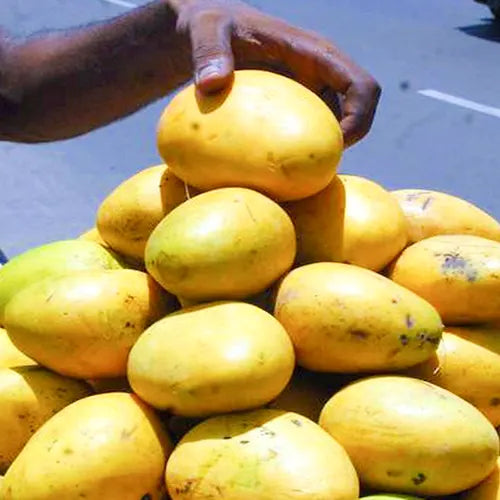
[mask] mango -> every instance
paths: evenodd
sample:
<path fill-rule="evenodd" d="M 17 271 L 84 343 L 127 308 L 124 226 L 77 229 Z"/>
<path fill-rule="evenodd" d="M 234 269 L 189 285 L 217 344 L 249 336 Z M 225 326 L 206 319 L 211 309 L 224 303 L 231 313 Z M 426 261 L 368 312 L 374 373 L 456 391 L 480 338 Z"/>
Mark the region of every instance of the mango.
<path fill-rule="evenodd" d="M 437 235 L 452 234 L 474 235 L 494 240 L 500 241 L 500 224 L 490 215 L 473 204 L 458 197 L 443 192 L 419 189 L 404 189 L 391 192 L 404 212 L 408 222 L 408 230 L 409 244 Z"/>
<path fill-rule="evenodd" d="M 210 418 L 189 431 L 174 450 L 167 464 L 166 479 L 169 494 L 172 500 L 207 500 L 215 498 L 231 500 L 300 500 L 304 499 L 327 500 L 353 500 L 358 498 L 359 492 L 358 480 L 350 459 L 342 447 L 316 424 L 303 416 L 294 413 L 275 410 L 258 410 L 254 411 Z"/>
<path fill-rule="evenodd" d="M 110 246 L 104 241 L 99 232 L 97 228 L 98 227 L 92 227 L 78 236 L 78 239 L 87 241 L 91 241 L 99 244 L 105 248 L 110 249 Z"/>
<path fill-rule="evenodd" d="M 154 324 L 143 333 L 131 350 L 128 365 L 128 378 L 132 388 L 142 399 L 156 408 L 169 411 L 174 414 L 193 417 L 255 408 L 264 405 L 273 399 L 285 388 L 292 374 L 295 360 L 292 344 L 285 330 L 273 316 L 253 305 L 235 302 L 222 302 L 196 306 L 170 315 Z"/>
<path fill-rule="evenodd" d="M 363 496 L 359 500 L 425 500 L 418 497 L 408 495 L 393 493 L 394 494 L 388 493 L 378 493 L 373 495 Z"/>
<path fill-rule="evenodd" d="M 31 249 L 13 258 L 0 269 L 0 325 L 4 324 L 4 311 L 7 304 L 12 297 L 23 288 L 44 278 L 52 276 L 56 276 L 88 270 L 109 269 L 118 269 L 122 267 L 118 260 L 97 243 L 83 240 L 65 240 L 51 243 Z"/>
<path fill-rule="evenodd" d="M 294 344 L 298 365 L 313 371 L 356 373 L 402 369 L 425 361 L 434 353 L 441 338 L 442 322 L 436 310 L 428 303 L 410 291 L 367 269 L 340 263 L 315 263 L 294 269 L 282 280 L 278 288 L 274 315 L 286 329 Z"/>
<path fill-rule="evenodd" d="M 500 327 L 450 327 L 446 328 L 437 351 L 430 359 L 423 363 L 409 369 L 407 374 L 430 382 L 444 388 L 468 401 L 482 412 L 495 427 L 500 426 Z"/>
<path fill-rule="evenodd" d="M 35 432 L 39 428 L 52 416 L 74 401 L 89 396 L 92 392 L 89 386 L 83 382 L 60 376 L 41 367 L 33 366 L 25 366 L 14 368 L 0 368 L 0 472 L 5 472 Z"/>
<path fill-rule="evenodd" d="M 144 252 L 147 240 L 154 229 L 163 218 L 173 209 L 188 199 L 194 192 L 172 173 L 168 167 L 162 164 L 142 170 L 122 183 L 111 192 L 101 204 L 98 210 L 96 223 L 100 236 L 114 250 L 127 257 L 138 260 L 144 260 Z"/>
<path fill-rule="evenodd" d="M 83 498 L 109 500 L 159 500 L 163 498 L 164 490 L 163 475 L 167 458 L 172 448 L 169 438 L 162 429 L 158 416 L 134 395 L 123 393 L 112 393 L 88 397 L 74 403 L 58 413 L 41 427 L 23 449 L 5 475 L 3 487 L 4 500 L 31 500 L 78 499 Z"/>
<path fill-rule="evenodd" d="M 189 184 L 203 190 L 225 187 L 247 187 L 264 193 L 276 200 L 283 201 L 308 197 L 320 191 L 332 180 L 343 151 L 343 138 L 339 123 L 330 109 L 318 96 L 297 82 L 275 73 L 252 70 L 242 70 L 235 73 L 232 86 L 225 91 L 210 95 L 200 95 L 192 85 L 179 92 L 167 106 L 158 124 L 157 141 L 160 154 L 173 173 Z"/>
<path fill-rule="evenodd" d="M 35 361 L 27 356 L 16 347 L 12 342 L 7 333 L 4 329 L 0 328 L 0 368 L 11 368 L 21 366 L 34 365 L 38 364 Z"/>
<path fill-rule="evenodd" d="M 390 193 L 377 183 L 362 177 L 347 175 L 338 175 L 324 190 L 309 198 L 282 205 L 293 220 L 297 236 L 297 263 L 302 264 L 333 261 L 349 263 L 376 271 L 382 270 L 405 248 L 407 241 L 407 222 L 403 212 Z"/>
<path fill-rule="evenodd" d="M 404 376 L 377 376 L 356 381 L 336 393 L 326 404 L 320 416 L 319 424 L 344 447 L 352 460 L 363 485 L 376 490 L 422 496 L 452 495 L 476 485 L 490 474 L 495 466 L 499 452 L 499 439 L 494 427 L 477 409 L 459 397 L 446 390 L 427 382 Z"/>
<path fill-rule="evenodd" d="M 135 342 L 145 329 L 172 310 L 168 302 L 169 298 L 150 276 L 139 271 L 121 269 L 109 271 L 91 271 L 43 280 L 24 289 L 11 300 L 5 311 L 6 328 L 13 343 L 23 352 L 41 364 L 60 374 L 82 379 L 125 376 L 128 355 Z"/>
<path fill-rule="evenodd" d="M 198 195 L 170 212 L 154 230 L 146 246 L 146 269 L 166 290 L 184 299 L 199 301 L 242 299 L 264 291 L 292 266 L 295 256 L 296 245 L 293 225 L 286 213 L 281 207 L 260 193 L 245 188 L 225 188 Z"/>
<path fill-rule="evenodd" d="M 490 475 L 483 481 L 473 488 L 465 492 L 460 495 L 460 500 L 500 500 L 500 457 L 498 458 L 496 467 Z"/>
<path fill-rule="evenodd" d="M 446 325 L 462 325 L 495 322 L 500 319 L 500 243 L 476 236 L 462 235 L 444 235 L 432 237 L 418 242 L 405 249 L 391 266 L 388 275 L 395 282 L 411 290 L 428 301 L 437 309 Z"/>

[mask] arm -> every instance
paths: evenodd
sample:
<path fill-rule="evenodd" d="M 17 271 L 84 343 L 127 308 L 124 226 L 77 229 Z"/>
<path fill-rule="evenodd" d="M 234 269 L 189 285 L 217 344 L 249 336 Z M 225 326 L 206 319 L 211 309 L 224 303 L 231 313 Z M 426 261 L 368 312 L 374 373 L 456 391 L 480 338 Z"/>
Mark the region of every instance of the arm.
<path fill-rule="evenodd" d="M 269 68 L 288 74 L 322 96 L 341 94 L 342 98 L 342 125 L 347 146 L 359 140 L 370 128 L 381 90 L 371 76 L 352 62 L 333 45 L 320 36 L 289 25 L 283 21 L 266 15 L 238 0 L 156 0 L 145 6 L 115 19 L 76 29 L 44 35 L 16 43 L 4 38 L 0 45 L 0 139 L 27 142 L 38 142 L 62 139 L 82 134 L 126 115 L 171 91 L 194 76 L 199 91 L 214 92 L 229 84 L 234 68 Z"/>
<path fill-rule="evenodd" d="M 74 29 L 34 37 L 22 42 L 12 42 L 4 37 L 0 43 L 0 139 L 25 142 L 37 142 L 63 139 L 81 134 L 129 114 L 171 91 L 190 78 L 191 64 L 188 38 L 176 31 L 176 15 L 164 0 L 155 2 L 112 20 Z"/>

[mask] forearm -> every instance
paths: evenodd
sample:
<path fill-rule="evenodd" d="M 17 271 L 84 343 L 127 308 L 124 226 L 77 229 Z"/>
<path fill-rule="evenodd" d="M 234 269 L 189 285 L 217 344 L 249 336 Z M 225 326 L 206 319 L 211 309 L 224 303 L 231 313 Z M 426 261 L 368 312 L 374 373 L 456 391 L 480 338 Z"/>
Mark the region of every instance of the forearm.
<path fill-rule="evenodd" d="M 160 0 L 112 20 L 81 28 L 34 37 L 23 42 L 6 43 L 0 62 L 0 139 L 28 142 L 50 141 L 79 135 L 126 115 L 171 91 L 190 78 L 192 69 L 189 40 L 176 32 L 176 16 L 165 0 Z"/>

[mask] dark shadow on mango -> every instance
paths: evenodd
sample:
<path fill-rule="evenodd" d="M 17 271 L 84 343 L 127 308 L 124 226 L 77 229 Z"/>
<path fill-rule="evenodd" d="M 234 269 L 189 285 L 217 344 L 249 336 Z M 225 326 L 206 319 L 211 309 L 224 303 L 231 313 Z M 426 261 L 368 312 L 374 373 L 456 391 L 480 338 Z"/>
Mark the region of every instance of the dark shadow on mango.
<path fill-rule="evenodd" d="M 229 86 L 223 90 L 219 92 L 211 94 L 206 95 L 201 93 L 197 90 L 195 90 L 195 95 L 199 110 L 202 114 L 206 114 L 210 113 L 214 111 L 223 105 L 230 93 L 234 82 L 234 79 Z"/>
<path fill-rule="evenodd" d="M 312 420 L 317 423 L 321 412 L 324 406 L 331 397 L 342 388 L 358 377 L 350 375 L 313 372 L 297 366 L 287 387 L 271 402 L 265 407 L 295 412 L 304 416 Z"/>
<path fill-rule="evenodd" d="M 258 409 L 251 411 L 235 412 L 228 415 L 216 416 L 203 420 L 206 422 L 214 418 L 223 419 L 229 418 L 230 419 L 234 418 L 241 414 L 242 415 L 252 413 L 255 411 L 263 411 L 258 421 L 251 419 L 252 425 L 250 425 L 250 420 L 241 433 L 229 435 L 229 432 L 226 430 L 228 426 L 224 426 L 224 432 L 222 432 L 223 426 L 218 426 L 217 430 L 213 429 L 209 432 L 205 430 L 203 438 L 196 438 L 188 432 L 184 437 L 184 443 L 192 443 L 207 440 L 227 440 L 237 438 L 243 434 L 263 426 L 275 419 L 279 415 L 267 414 L 267 412 L 278 412 L 281 410 L 272 410 Z M 286 412 L 279 412 L 282 414 Z"/>
<path fill-rule="evenodd" d="M 177 297 L 165 290 L 150 276 L 148 276 L 148 286 L 149 304 L 156 304 L 157 302 L 158 293 L 161 293 L 161 309 L 160 314 L 156 315 L 156 317 L 152 317 L 147 327 L 159 320 L 179 310 L 180 306 Z"/>
<path fill-rule="evenodd" d="M 343 247 L 346 197 L 344 185 L 339 177 L 335 176 L 327 187 L 312 197 L 292 202 L 287 202 L 282 205 L 293 221 L 296 230 L 297 240 L 297 253 L 295 265 L 299 266 L 317 262 L 343 262 Z"/>

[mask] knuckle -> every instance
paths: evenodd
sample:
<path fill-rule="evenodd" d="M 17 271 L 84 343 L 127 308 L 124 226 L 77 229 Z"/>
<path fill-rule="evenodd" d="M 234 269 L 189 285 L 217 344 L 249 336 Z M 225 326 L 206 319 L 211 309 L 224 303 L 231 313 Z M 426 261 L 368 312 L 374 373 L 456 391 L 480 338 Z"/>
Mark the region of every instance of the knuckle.
<path fill-rule="evenodd" d="M 370 75 L 366 74 L 361 77 L 356 83 L 356 85 L 362 92 L 364 94 L 368 96 L 373 99 L 378 99 L 381 93 L 381 87 L 377 80 Z"/>
<path fill-rule="evenodd" d="M 215 41 L 213 43 L 206 41 L 204 41 L 197 44 L 193 49 L 193 57 L 194 61 L 198 63 L 202 63 L 207 60 L 219 57 L 227 53 L 227 49 L 222 43 Z"/>
<path fill-rule="evenodd" d="M 193 21 L 204 24 L 207 23 L 216 24 L 226 22 L 227 18 L 226 14 L 220 9 L 212 7 L 213 8 L 207 8 L 197 12 L 193 16 Z"/>

